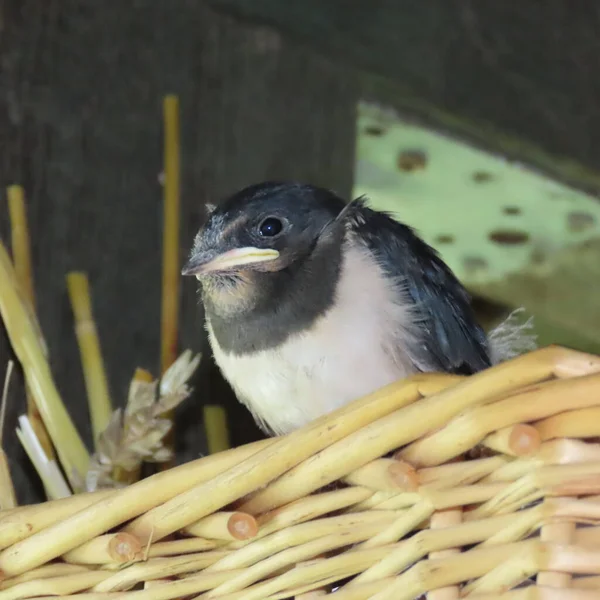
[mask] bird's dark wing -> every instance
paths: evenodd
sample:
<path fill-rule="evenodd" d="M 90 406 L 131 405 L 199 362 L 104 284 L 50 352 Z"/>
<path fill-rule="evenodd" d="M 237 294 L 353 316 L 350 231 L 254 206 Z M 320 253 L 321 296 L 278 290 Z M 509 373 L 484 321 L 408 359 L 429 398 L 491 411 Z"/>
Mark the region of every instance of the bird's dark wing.
<path fill-rule="evenodd" d="M 411 228 L 396 221 L 389 214 L 369 209 L 360 199 L 353 202 L 345 217 L 352 230 L 376 256 L 389 276 L 397 279 L 403 283 L 408 300 L 413 303 L 420 322 L 421 347 L 416 349 L 419 363 L 427 365 L 429 369 L 465 374 L 471 374 L 490 366 L 489 348 L 486 335 L 476 320 L 468 294 L 449 268 L 433 249 L 417 236 Z"/>

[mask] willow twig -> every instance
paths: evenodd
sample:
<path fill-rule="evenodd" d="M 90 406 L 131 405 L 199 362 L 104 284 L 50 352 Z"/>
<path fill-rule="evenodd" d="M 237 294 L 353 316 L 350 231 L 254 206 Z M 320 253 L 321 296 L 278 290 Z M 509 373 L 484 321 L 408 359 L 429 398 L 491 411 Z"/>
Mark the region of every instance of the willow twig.
<path fill-rule="evenodd" d="M 109 564 L 121 564 L 134 562 L 143 559 L 142 544 L 132 535 L 121 532 L 100 536 L 87 542 L 81 546 L 70 551 L 61 557 L 67 562 L 78 564 L 96 565 Z"/>
<path fill-rule="evenodd" d="M 217 510 L 257 489 L 281 475 L 308 458 L 307 463 L 311 463 L 319 451 L 343 438 L 360 429 L 364 430 L 379 417 L 388 414 L 399 406 L 414 401 L 419 397 L 418 386 L 420 381 L 449 382 L 444 376 L 421 375 L 389 386 L 361 400 L 353 402 L 328 415 L 323 416 L 302 429 L 291 433 L 284 437 L 276 438 L 271 445 L 206 483 L 197 486 L 141 516 L 128 525 L 127 530 L 144 540 L 153 539 L 158 540 Z M 255 515 L 266 510 L 255 510 L 251 501 L 239 507 L 240 511 Z M 285 503 L 280 502 L 264 508 L 269 509 Z M 322 480 L 321 485 L 315 485 L 310 492 L 328 482 Z M 304 494 L 293 494 L 292 500 Z M 348 469 L 354 467 L 350 462 Z"/>
<path fill-rule="evenodd" d="M 534 424 L 539 433 L 542 440 L 549 440 L 557 438 L 591 438 L 600 436 L 600 405 L 595 407 L 576 409 L 550 416 Z"/>
<path fill-rule="evenodd" d="M 86 507 L 79 511 L 14 544 L 0 553 L 0 573 L 4 572 L 5 576 L 14 576 L 39 566 L 108 531 L 114 527 L 163 503 L 187 490 L 199 481 L 211 480 L 228 468 L 239 463 L 242 458 L 256 454 L 261 448 L 270 447 L 274 444 L 274 440 L 264 440 L 182 465 L 140 481 L 125 488 L 111 492 L 109 497 Z M 145 544 L 151 538 L 141 540 Z"/>
<path fill-rule="evenodd" d="M 49 578 L 45 578 L 40 580 L 32 580 L 17 584 L 1 592 L 2 600 L 18 600 L 43 596 L 65 596 L 82 591 L 86 590 L 111 576 L 109 571 L 87 570 L 80 572 L 76 572 Z"/>
<path fill-rule="evenodd" d="M 461 523 L 462 519 L 462 509 L 449 509 L 449 510 L 437 512 L 433 514 L 430 520 L 430 526 L 432 530 L 457 525 Z M 457 600 L 460 596 L 460 588 L 456 585 L 431 590 L 427 595 L 427 600 Z M 447 556 L 452 556 L 460 553 L 460 549 L 454 548 L 431 552 L 428 558 L 433 559 L 443 558 Z"/>
<path fill-rule="evenodd" d="M 271 535 L 263 539 L 254 540 L 243 548 L 228 556 L 211 566 L 206 570 L 228 570 L 242 568 L 246 568 L 280 552 L 288 548 L 313 542 L 325 536 L 343 537 L 360 528 L 377 529 L 391 524 L 398 515 L 392 511 L 372 511 L 372 512 L 338 516 L 320 519 L 310 522 L 297 525 Z"/>
<path fill-rule="evenodd" d="M 258 525 L 255 518 L 251 515 L 241 512 L 216 512 L 184 528 L 183 532 L 190 535 L 212 539 L 229 541 L 234 540 L 245 540 L 253 538 L 258 534 Z"/>
<path fill-rule="evenodd" d="M 0 590 L 4 590 L 27 581 L 40 580 L 78 573 L 89 572 L 89 567 L 83 565 L 79 565 L 57 562 L 35 569 L 16 577 L 7 579 L 0 581 Z"/>
<path fill-rule="evenodd" d="M 523 424 L 519 423 L 496 431 L 486 436 L 482 441 L 482 445 L 497 452 L 514 456 L 523 456 L 530 455 L 536 452 L 539 448 L 541 441 L 540 435 L 537 429 L 530 425 Z"/>
<path fill-rule="evenodd" d="M 451 459 L 471 449 L 491 432 L 518 423 L 537 420 L 565 410 L 600 405 L 600 373 L 593 374 L 567 379 L 550 381 L 529 388 L 489 405 L 474 407 L 458 416 L 441 429 L 413 443 L 402 451 L 401 455 L 412 464 L 423 466 L 433 466 Z"/>
<path fill-rule="evenodd" d="M 0 550 L 26 538 L 47 527 L 66 518 L 74 513 L 86 508 L 111 495 L 111 491 L 100 491 L 92 493 L 83 493 L 56 500 L 34 505 L 22 506 L 18 510 L 12 511 L 8 514 L 0 513 Z"/>
<path fill-rule="evenodd" d="M 94 586 L 93 591 L 98 592 L 105 592 L 125 591 L 130 589 L 141 582 L 159 579 L 196 572 L 207 567 L 227 554 L 223 551 L 211 551 L 182 556 L 159 558 L 154 558 L 142 563 L 135 564 L 118 571 Z"/>

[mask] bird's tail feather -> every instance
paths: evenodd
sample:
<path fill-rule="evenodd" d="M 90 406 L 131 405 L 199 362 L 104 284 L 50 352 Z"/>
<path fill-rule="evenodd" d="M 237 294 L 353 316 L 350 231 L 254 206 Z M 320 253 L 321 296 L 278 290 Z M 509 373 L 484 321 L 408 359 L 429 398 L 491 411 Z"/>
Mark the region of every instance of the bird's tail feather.
<path fill-rule="evenodd" d="M 525 310 L 522 308 L 518 308 L 510 313 L 506 319 L 489 332 L 488 337 L 490 348 L 490 355 L 493 365 L 508 360 L 526 352 L 537 349 L 537 336 L 533 331 L 533 316 L 524 321 L 520 316 Z"/>

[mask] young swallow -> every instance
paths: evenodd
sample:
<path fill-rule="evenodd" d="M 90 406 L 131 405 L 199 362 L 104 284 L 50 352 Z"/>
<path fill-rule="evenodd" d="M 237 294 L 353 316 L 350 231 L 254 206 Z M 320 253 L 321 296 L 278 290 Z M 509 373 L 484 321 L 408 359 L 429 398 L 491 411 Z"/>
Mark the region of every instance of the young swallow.
<path fill-rule="evenodd" d="M 475 318 L 469 295 L 437 253 L 410 228 L 385 213 L 370 209 L 362 198 L 347 203 L 329 190 L 299 183 L 267 182 L 245 188 L 211 209 L 207 221 L 198 233 L 183 274 L 196 276 L 200 282 L 209 339 L 216 362 L 241 402 L 245 404 L 266 434 L 283 435 L 346 403 L 414 373 L 430 371 L 471 374 L 490 366 L 495 358 L 491 342 Z"/>

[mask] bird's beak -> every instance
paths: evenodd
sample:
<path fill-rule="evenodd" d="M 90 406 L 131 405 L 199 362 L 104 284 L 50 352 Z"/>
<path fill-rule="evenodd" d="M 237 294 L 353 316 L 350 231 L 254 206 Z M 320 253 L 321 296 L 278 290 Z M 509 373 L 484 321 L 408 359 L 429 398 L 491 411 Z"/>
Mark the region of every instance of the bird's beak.
<path fill-rule="evenodd" d="M 200 252 L 193 255 L 184 267 L 182 271 L 182 275 L 194 275 L 198 277 L 207 273 L 234 270 L 244 266 L 274 260 L 279 257 L 279 251 L 272 249 L 264 249 L 252 247 L 245 247 L 231 250 L 221 254 L 215 255 L 211 253 Z"/>

